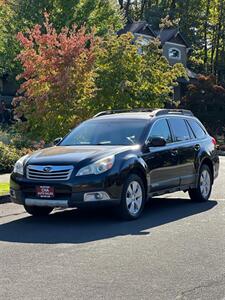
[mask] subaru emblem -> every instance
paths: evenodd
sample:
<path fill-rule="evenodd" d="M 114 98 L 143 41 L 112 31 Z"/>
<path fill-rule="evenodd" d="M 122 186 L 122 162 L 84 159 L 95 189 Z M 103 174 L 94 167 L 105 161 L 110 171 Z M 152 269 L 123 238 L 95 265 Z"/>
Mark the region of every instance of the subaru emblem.
<path fill-rule="evenodd" d="M 51 172 L 52 168 L 50 167 L 44 167 L 43 171 L 48 173 Z"/>

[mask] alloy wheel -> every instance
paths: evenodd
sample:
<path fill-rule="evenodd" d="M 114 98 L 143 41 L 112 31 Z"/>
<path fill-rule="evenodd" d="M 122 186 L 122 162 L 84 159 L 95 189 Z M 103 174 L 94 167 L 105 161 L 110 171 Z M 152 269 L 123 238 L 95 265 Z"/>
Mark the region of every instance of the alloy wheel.
<path fill-rule="evenodd" d="M 209 172 L 207 170 L 203 170 L 202 174 L 201 172 L 200 183 L 200 190 L 203 198 L 204 196 L 205 200 L 208 196 L 210 192 L 211 186 L 211 180 Z"/>
<path fill-rule="evenodd" d="M 137 215 L 139 212 L 142 206 L 143 198 L 143 193 L 141 185 L 136 181 L 131 181 L 127 189 L 126 196 L 126 202 L 129 213 L 133 216 Z"/>

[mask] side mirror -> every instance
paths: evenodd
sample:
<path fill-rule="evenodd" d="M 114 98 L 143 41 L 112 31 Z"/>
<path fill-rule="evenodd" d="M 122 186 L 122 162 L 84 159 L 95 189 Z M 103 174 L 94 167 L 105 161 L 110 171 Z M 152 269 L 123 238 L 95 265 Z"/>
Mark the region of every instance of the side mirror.
<path fill-rule="evenodd" d="M 60 137 L 58 138 L 56 138 L 53 142 L 54 145 L 58 145 L 62 140 L 64 138 Z"/>
<path fill-rule="evenodd" d="M 166 140 L 162 137 L 154 137 L 150 139 L 149 139 L 146 146 L 149 147 L 162 147 L 166 145 Z"/>

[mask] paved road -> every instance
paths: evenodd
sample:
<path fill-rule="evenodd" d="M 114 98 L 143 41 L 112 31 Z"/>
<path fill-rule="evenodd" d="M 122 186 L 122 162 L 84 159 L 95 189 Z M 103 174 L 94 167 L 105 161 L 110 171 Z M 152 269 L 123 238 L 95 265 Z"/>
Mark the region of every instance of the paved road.
<path fill-rule="evenodd" d="M 118 222 L 110 211 L 57 211 L 48 218 L 37 220 L 33 219 L 23 212 L 22 208 L 13 204 L 6 204 L 0 205 L 0 299 L 130 299 L 158 299 L 162 300 L 187 299 L 225 299 L 225 158 L 221 158 L 222 163 L 221 174 L 214 187 L 212 201 L 200 204 L 194 204 L 189 201 L 186 194 L 178 193 L 160 199 L 156 199 L 146 209 L 143 218 L 134 222 Z"/>

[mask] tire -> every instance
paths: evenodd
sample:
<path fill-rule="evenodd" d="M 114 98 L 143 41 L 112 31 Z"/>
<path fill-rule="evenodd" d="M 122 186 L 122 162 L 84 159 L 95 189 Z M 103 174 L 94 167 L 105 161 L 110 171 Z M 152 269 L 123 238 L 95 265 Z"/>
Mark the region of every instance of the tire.
<path fill-rule="evenodd" d="M 211 194 L 212 188 L 212 173 L 208 165 L 203 164 L 201 168 L 199 174 L 198 183 L 197 188 L 189 190 L 189 195 L 192 201 L 197 202 L 205 202 L 209 200 Z"/>
<path fill-rule="evenodd" d="M 135 174 L 133 174 L 129 176 L 124 184 L 122 194 L 120 205 L 119 204 L 118 211 L 119 217 L 124 220 L 134 220 L 140 217 L 145 205 L 146 195 L 146 193 L 143 182 L 141 178 Z"/>
<path fill-rule="evenodd" d="M 24 207 L 27 213 L 28 213 L 33 216 L 39 217 L 42 216 L 46 216 L 50 214 L 52 212 L 53 208 L 49 207 L 45 207 L 31 206 L 24 205 Z"/>

